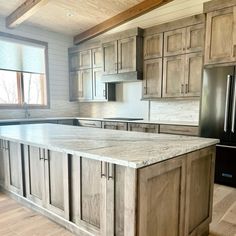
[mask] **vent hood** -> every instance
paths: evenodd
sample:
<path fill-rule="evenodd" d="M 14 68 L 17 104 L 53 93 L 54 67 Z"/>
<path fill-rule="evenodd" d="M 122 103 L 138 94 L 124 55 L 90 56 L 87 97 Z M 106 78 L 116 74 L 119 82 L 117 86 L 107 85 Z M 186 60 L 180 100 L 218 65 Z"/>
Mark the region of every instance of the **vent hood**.
<path fill-rule="evenodd" d="M 113 83 L 130 82 L 134 82 L 139 81 L 143 79 L 143 74 L 140 72 L 134 71 L 136 72 L 127 72 L 118 74 L 114 74 L 104 75 L 102 76 L 101 81 L 107 83 Z"/>

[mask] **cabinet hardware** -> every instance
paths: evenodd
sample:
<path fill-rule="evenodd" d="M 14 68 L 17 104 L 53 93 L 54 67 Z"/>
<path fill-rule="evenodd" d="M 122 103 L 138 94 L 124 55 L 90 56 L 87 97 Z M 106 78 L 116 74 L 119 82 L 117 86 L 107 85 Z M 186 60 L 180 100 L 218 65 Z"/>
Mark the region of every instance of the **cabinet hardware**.
<path fill-rule="evenodd" d="M 108 164 L 108 180 L 113 179 L 113 175 L 114 169 L 112 168 L 114 168 L 113 164 L 109 163 Z"/>
<path fill-rule="evenodd" d="M 184 92 L 184 84 L 181 84 L 181 94 L 185 93 Z"/>
<path fill-rule="evenodd" d="M 101 161 L 101 178 L 106 177 L 107 173 L 107 164 L 105 162 Z"/>
<path fill-rule="evenodd" d="M 185 93 L 188 93 L 189 92 L 189 88 L 188 84 L 185 84 Z"/>
<path fill-rule="evenodd" d="M 44 160 L 44 157 L 42 157 L 42 151 L 43 150 L 39 149 L 39 160 Z"/>

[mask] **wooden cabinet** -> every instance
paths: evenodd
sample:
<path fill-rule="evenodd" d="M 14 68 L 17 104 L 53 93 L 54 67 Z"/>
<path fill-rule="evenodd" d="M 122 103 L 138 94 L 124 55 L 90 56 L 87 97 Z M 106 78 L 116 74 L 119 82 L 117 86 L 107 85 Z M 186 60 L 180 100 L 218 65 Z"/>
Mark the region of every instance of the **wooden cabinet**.
<path fill-rule="evenodd" d="M 102 122 L 102 128 L 107 129 L 119 130 L 123 130 L 127 131 L 128 127 L 128 124 L 125 122 L 120 122 L 114 121 L 116 122 L 109 121 L 106 121 Z"/>
<path fill-rule="evenodd" d="M 184 95 L 184 82 L 185 56 L 183 55 L 179 55 L 177 56 L 170 57 L 166 57 L 164 58 L 163 73 L 163 97 L 179 97 Z"/>
<path fill-rule="evenodd" d="M 124 35 L 123 34 L 123 38 L 118 38 L 120 39 L 109 41 L 111 42 L 106 42 L 102 44 L 103 60 L 103 74 L 106 75 L 111 75 L 127 73 L 132 72 L 137 72 L 141 73 L 143 68 L 142 67 L 143 52 L 142 51 L 142 39 L 139 35 L 141 33 L 137 32 L 136 33 L 137 35 L 128 37 Z"/>
<path fill-rule="evenodd" d="M 116 74 L 118 71 L 118 45 L 117 47 L 118 42 L 116 40 L 114 41 L 108 42 L 103 44 L 102 46 L 103 58 L 103 73 L 106 74 Z"/>
<path fill-rule="evenodd" d="M 149 133 L 159 133 L 159 125 L 157 124 L 152 124 L 136 123 L 128 123 L 128 131 L 144 132 Z"/>
<path fill-rule="evenodd" d="M 35 203 L 68 220 L 69 218 L 69 194 L 68 159 L 68 155 L 60 152 L 52 151 L 47 150 L 36 147 L 24 145 L 24 150 L 25 166 L 26 186 L 26 197 L 31 201 Z"/>
<path fill-rule="evenodd" d="M 85 229 L 93 235 L 103 235 L 105 236 L 114 235 L 114 204 L 115 206 L 114 197 L 115 190 L 114 187 L 114 165 L 99 161 L 85 158 L 81 157 L 73 156 L 72 161 L 72 221 L 79 226 Z"/>
<path fill-rule="evenodd" d="M 72 71 L 76 71 L 79 70 L 79 56 L 78 52 L 73 52 L 75 53 L 71 53 L 69 56 L 69 69 L 72 73 Z"/>
<path fill-rule="evenodd" d="M 86 69 L 84 70 L 80 70 L 78 73 L 78 99 L 81 100 L 92 100 L 92 70 L 90 69 Z"/>
<path fill-rule="evenodd" d="M 4 147 L 4 151 L 6 156 L 5 162 L 6 160 L 5 168 L 6 166 L 5 172 L 7 180 L 6 184 L 7 188 L 9 191 L 17 194 L 23 196 L 23 165 L 21 151 L 21 145 L 20 143 L 5 141 Z"/>
<path fill-rule="evenodd" d="M 101 128 L 102 128 L 102 123 L 101 121 L 91 120 L 83 120 L 79 119 L 78 121 L 78 125 L 81 126 L 86 127 Z"/>
<path fill-rule="evenodd" d="M 186 45 L 186 28 L 182 28 L 180 29 L 179 29 L 167 32 L 164 33 L 164 56 L 172 56 L 176 55 L 183 54 L 185 53 Z"/>
<path fill-rule="evenodd" d="M 187 97 L 200 96 L 201 86 L 203 59 L 202 53 L 190 53 L 192 54 L 181 55 L 170 57 L 164 57 L 163 76 L 163 97 Z"/>
<path fill-rule="evenodd" d="M 208 225 L 210 224 L 212 216 L 212 209 L 213 187 L 214 172 L 215 160 L 215 152 L 213 147 L 209 148 L 203 149 L 198 152 L 194 152 L 194 154 L 187 154 L 187 173 L 186 192 L 188 197 L 186 203 L 186 214 L 185 231 L 185 235 L 208 235 Z"/>
<path fill-rule="evenodd" d="M 149 35 L 144 37 L 144 60 L 158 58 L 162 57 L 163 53 L 163 33 L 158 33 L 160 34 Z"/>
<path fill-rule="evenodd" d="M 6 185 L 7 181 L 6 174 L 7 174 L 6 163 L 7 160 L 6 160 L 8 152 L 7 147 L 7 141 L 3 140 L 0 140 L 0 186 L 3 187 L 7 187 Z"/>
<path fill-rule="evenodd" d="M 204 47 L 204 32 L 205 28 L 203 22 L 202 24 L 198 24 L 179 29 L 171 31 L 165 32 L 164 35 L 164 56 L 172 56 L 177 55 L 202 51 Z"/>
<path fill-rule="evenodd" d="M 157 58 L 159 59 L 153 59 L 144 61 L 144 69 L 143 88 L 143 98 L 159 98 L 161 97 L 162 83 L 162 58 Z"/>
<path fill-rule="evenodd" d="M 206 34 L 205 58 L 205 64 L 211 64 L 228 63 L 236 61 L 236 33 L 235 29 L 236 23 L 235 21 L 236 17 L 236 6 L 232 7 L 221 9 L 207 13 Z"/>
<path fill-rule="evenodd" d="M 184 236 L 184 220 L 185 198 L 186 164 L 185 160 L 186 156 L 183 156 L 169 161 L 138 170 L 138 177 L 139 181 L 138 192 L 138 231 L 138 235 L 154 235 L 177 236 Z"/>
<path fill-rule="evenodd" d="M 90 49 L 88 50 L 80 51 L 79 54 L 79 68 L 80 70 L 85 69 L 93 68 L 92 67 L 92 60 L 91 55 L 91 51 Z"/>
<path fill-rule="evenodd" d="M 107 84 L 101 81 L 102 75 L 103 73 L 101 68 L 95 68 L 97 69 L 93 69 L 93 99 L 96 100 L 106 100 L 107 95 L 106 97 L 107 87 L 106 89 Z"/>
<path fill-rule="evenodd" d="M 102 68 L 102 62 L 103 64 L 102 57 L 102 51 L 101 47 L 97 48 L 92 49 L 92 67 L 95 68 Z"/>
<path fill-rule="evenodd" d="M 163 124 L 163 126 L 161 123 L 160 128 L 160 133 L 172 134 L 187 135 L 194 136 L 198 136 L 199 130 L 200 129 L 196 126 L 190 126 L 174 125 L 167 125 Z"/>

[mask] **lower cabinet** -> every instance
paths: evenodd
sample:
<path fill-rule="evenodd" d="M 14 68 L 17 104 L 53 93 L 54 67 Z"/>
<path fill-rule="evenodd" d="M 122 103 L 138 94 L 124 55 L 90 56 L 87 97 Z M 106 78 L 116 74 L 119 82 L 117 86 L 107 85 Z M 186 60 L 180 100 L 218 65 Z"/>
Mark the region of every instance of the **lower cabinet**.
<path fill-rule="evenodd" d="M 68 163 L 68 155 L 60 152 L 52 151 L 47 150 L 36 147 L 24 145 L 25 171 L 26 197 L 31 201 L 49 210 L 65 219 L 69 219 L 69 186 Z"/>
<path fill-rule="evenodd" d="M 171 134 L 183 135 L 198 136 L 199 130 L 198 126 L 190 126 L 174 125 L 162 125 L 161 123 L 160 128 L 160 133 Z"/>
<path fill-rule="evenodd" d="M 133 123 L 128 123 L 128 131 L 144 132 L 149 133 L 159 133 L 159 125 L 157 124 L 149 124 Z"/>
<path fill-rule="evenodd" d="M 115 121 L 115 122 L 108 121 L 104 121 L 103 123 L 102 121 L 102 128 L 106 129 L 119 130 L 123 130 L 127 131 L 128 127 L 128 123 L 126 122 L 119 122 Z"/>

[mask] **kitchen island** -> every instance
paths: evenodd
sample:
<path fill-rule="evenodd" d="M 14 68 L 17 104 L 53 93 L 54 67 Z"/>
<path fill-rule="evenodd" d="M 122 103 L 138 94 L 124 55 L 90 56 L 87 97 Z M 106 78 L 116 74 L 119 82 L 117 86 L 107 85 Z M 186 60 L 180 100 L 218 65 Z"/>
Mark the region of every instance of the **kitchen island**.
<path fill-rule="evenodd" d="M 0 127 L 1 150 L 0 155 L 0 182 L 2 190 L 8 193 L 19 201 L 40 212 L 79 235 L 124 236 L 183 236 L 208 235 L 209 225 L 211 220 L 215 151 L 215 146 L 218 140 L 174 135 L 140 133 L 136 132 L 118 131 L 50 124 L 36 124 L 32 125 L 16 125 Z"/>

